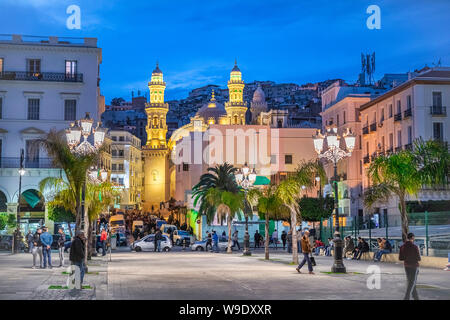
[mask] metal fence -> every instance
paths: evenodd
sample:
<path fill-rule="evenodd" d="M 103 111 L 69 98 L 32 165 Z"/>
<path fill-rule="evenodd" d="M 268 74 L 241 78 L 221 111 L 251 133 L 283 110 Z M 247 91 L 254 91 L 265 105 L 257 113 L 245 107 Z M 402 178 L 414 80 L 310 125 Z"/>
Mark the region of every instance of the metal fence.
<path fill-rule="evenodd" d="M 416 243 L 420 249 L 422 255 L 430 256 L 447 257 L 450 250 L 450 211 L 444 211 L 440 212 L 432 212 L 408 213 L 409 232 L 415 233 Z M 364 238 L 370 245 L 370 251 L 378 249 L 376 238 L 385 238 L 389 240 L 393 248 L 393 252 L 397 252 L 403 242 L 401 226 L 390 226 L 387 218 L 376 228 L 374 223 L 362 220 L 362 216 L 352 220 L 351 225 L 341 226 L 340 230 L 343 237 L 350 235 L 355 241 L 359 237 Z M 334 230 L 334 219 L 329 219 L 321 221 L 320 237 L 323 242 L 326 242 L 328 238 L 333 238 Z"/>

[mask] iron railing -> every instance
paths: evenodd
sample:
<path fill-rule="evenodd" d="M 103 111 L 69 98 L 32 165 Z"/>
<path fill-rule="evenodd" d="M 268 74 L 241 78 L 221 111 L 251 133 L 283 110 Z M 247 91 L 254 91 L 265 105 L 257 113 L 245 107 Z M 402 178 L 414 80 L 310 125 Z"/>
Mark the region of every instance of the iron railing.
<path fill-rule="evenodd" d="M 441 115 L 446 116 L 447 114 L 446 107 L 444 106 L 431 106 L 430 109 L 430 114 L 433 115 Z"/>
<path fill-rule="evenodd" d="M 362 130 L 363 134 L 368 134 L 369 132 L 369 127 L 367 126 L 363 127 Z"/>
<path fill-rule="evenodd" d="M 377 129 L 377 125 L 375 121 L 374 123 L 370 124 L 370 132 L 375 132 Z"/>
<path fill-rule="evenodd" d="M 400 112 L 394 115 L 394 121 L 401 121 L 402 119 L 402 113 Z"/>
<path fill-rule="evenodd" d="M 405 110 L 404 113 L 404 118 L 411 117 L 412 115 L 412 110 L 413 109 L 409 108 Z"/>
<path fill-rule="evenodd" d="M 32 72 L 14 71 L 4 71 L 0 73 L 0 80 L 8 80 L 31 81 L 40 81 L 63 82 L 83 82 L 83 74 L 79 73 L 73 74 L 65 73 L 43 72 L 36 73 Z"/>

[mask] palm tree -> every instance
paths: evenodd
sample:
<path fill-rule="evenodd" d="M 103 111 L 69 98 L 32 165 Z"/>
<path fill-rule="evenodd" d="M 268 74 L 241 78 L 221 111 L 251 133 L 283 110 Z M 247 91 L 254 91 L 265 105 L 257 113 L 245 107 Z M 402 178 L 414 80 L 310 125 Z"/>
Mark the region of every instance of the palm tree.
<path fill-rule="evenodd" d="M 290 220 L 292 236 L 293 263 L 298 263 L 297 231 L 296 228 L 297 223 L 298 205 L 298 200 L 300 195 L 301 189 L 301 185 L 296 177 L 290 177 L 280 183 L 277 189 L 276 194 L 283 204 L 290 212 Z"/>
<path fill-rule="evenodd" d="M 450 183 L 450 153 L 447 145 L 440 141 L 432 140 L 425 141 L 421 138 L 414 141 L 413 155 L 414 155 L 416 161 L 416 165 L 419 170 L 419 174 L 424 185 L 435 187 L 446 186 Z"/>
<path fill-rule="evenodd" d="M 231 215 L 235 213 L 233 208 L 235 199 L 231 199 L 230 194 L 241 194 L 242 192 L 235 179 L 235 173 L 238 169 L 227 163 L 215 166 L 207 169 L 207 172 L 200 177 L 200 180 L 193 188 L 194 207 L 200 200 L 199 215 L 205 215 L 208 223 L 212 222 L 216 214 L 219 205 L 222 204 L 227 206 L 230 205 L 229 210 L 222 206 L 220 208 L 220 214 L 230 214 L 230 219 L 228 219 L 229 224 L 229 230 L 228 248 L 231 250 Z M 222 201 L 226 199 L 230 202 Z M 244 202 L 242 198 L 242 206 Z M 213 189 L 214 191 L 209 191 Z"/>
<path fill-rule="evenodd" d="M 262 190 L 254 188 L 249 190 L 247 194 L 249 201 L 252 205 L 256 205 L 260 217 L 265 219 L 265 259 L 269 261 L 269 220 L 270 218 L 278 220 L 285 218 L 290 215 L 287 209 L 283 204 L 277 193 L 277 187 L 271 184 L 263 189 Z"/>
<path fill-rule="evenodd" d="M 95 247 L 95 244 L 88 247 L 88 244 L 93 244 L 92 237 L 93 233 L 92 231 L 94 226 L 93 222 L 97 219 L 100 213 L 108 209 L 109 206 L 113 204 L 115 199 L 120 193 L 114 188 L 110 182 L 104 182 L 99 184 L 95 183 L 88 183 L 86 193 L 86 199 L 88 215 L 88 234 L 87 238 L 88 240 L 86 244 L 88 248 L 87 253 L 87 258 L 90 258 Z"/>
<path fill-rule="evenodd" d="M 86 174 L 89 168 L 97 163 L 102 148 L 96 152 L 84 155 L 71 152 L 65 139 L 64 132 L 52 129 L 48 134 L 36 140 L 32 147 L 31 153 L 35 153 L 39 148 L 43 148 L 52 160 L 54 168 L 60 168 L 64 171 L 67 181 L 68 189 L 75 204 L 76 220 L 76 230 L 79 230 L 81 226 L 81 218 L 84 213 L 81 212 L 81 197 L 83 186 L 86 181 Z"/>
<path fill-rule="evenodd" d="M 406 197 L 409 195 L 416 195 L 421 188 L 422 184 L 422 180 L 419 174 L 416 164 L 416 159 L 410 151 L 405 150 L 398 153 L 386 156 L 380 156 L 374 159 L 368 170 L 368 178 L 372 181 L 373 185 L 364 192 L 364 203 L 366 207 L 370 209 L 377 201 L 386 202 L 393 193 L 398 197 L 400 204 L 400 211 L 402 227 L 402 237 L 405 242 L 409 231 L 406 207 Z"/>
<path fill-rule="evenodd" d="M 277 189 L 277 195 L 285 207 L 289 210 L 290 214 L 292 238 L 293 263 L 298 263 L 298 254 L 297 235 L 296 226 L 299 221 L 301 224 L 302 217 L 299 208 L 299 202 L 302 190 L 311 188 L 314 184 L 315 178 L 317 175 L 321 176 L 321 181 L 325 181 L 325 173 L 320 162 L 312 160 L 309 161 L 300 163 L 300 164 L 295 173 L 285 180 L 281 182 Z"/>
<path fill-rule="evenodd" d="M 402 225 L 402 237 L 404 242 L 409 231 L 406 207 L 406 197 L 411 195 L 416 196 L 423 186 L 440 186 L 449 184 L 450 172 L 450 154 L 448 148 L 441 142 L 432 140 L 426 141 L 420 138 L 414 141 L 414 147 L 413 151 L 405 150 L 398 153 L 387 156 L 381 156 L 376 158 L 369 167 L 368 176 L 374 184 L 364 192 L 364 201 L 366 208 L 371 209 L 376 202 L 387 202 L 393 193 L 398 197 L 400 204 L 400 210 Z"/>
<path fill-rule="evenodd" d="M 244 209 L 244 194 L 241 192 L 234 193 L 216 188 L 210 188 L 207 193 L 205 199 L 209 206 L 216 208 L 217 216 L 218 220 L 222 221 L 225 219 L 227 220 L 228 234 L 228 238 L 227 253 L 232 253 L 231 242 L 231 222 L 234 216 Z"/>

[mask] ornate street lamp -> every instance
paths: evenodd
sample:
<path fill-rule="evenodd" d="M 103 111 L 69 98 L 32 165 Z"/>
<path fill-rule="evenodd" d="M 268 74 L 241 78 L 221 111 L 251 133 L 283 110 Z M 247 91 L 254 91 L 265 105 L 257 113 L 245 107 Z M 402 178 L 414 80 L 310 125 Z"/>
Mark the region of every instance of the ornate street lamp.
<path fill-rule="evenodd" d="M 103 144 L 107 129 L 101 127 L 101 122 L 98 122 L 96 128 L 93 128 L 93 119 L 91 119 L 89 114 L 87 111 L 85 118 L 72 123 L 70 128 L 66 129 L 66 139 L 69 147 L 72 152 L 81 155 L 87 155 L 98 151 Z M 100 169 L 93 165 L 87 172 L 88 177 L 95 183 L 100 183 L 106 181 L 107 173 L 104 169 Z M 85 226 L 85 203 L 86 179 L 82 188 L 82 196 L 81 209 L 82 213 L 81 220 L 81 229 L 84 230 Z M 89 142 L 88 137 L 93 133 L 94 146 Z M 81 136 L 83 136 L 83 140 L 80 144 Z"/>
<path fill-rule="evenodd" d="M 247 192 L 250 187 L 255 183 L 256 179 L 256 172 L 254 168 L 251 171 L 246 162 L 243 167 L 236 172 L 235 177 L 237 184 L 243 188 L 246 196 L 247 196 Z M 244 248 L 243 255 L 251 256 L 251 252 L 249 248 L 250 246 L 250 237 L 248 233 L 248 215 L 244 208 L 245 222 Z"/>
<path fill-rule="evenodd" d="M 334 166 L 334 173 L 333 182 L 335 195 L 334 200 L 335 222 L 335 231 L 334 235 L 335 237 L 334 241 L 335 245 L 334 256 L 334 263 L 332 267 L 332 272 L 346 273 L 346 269 L 343 263 L 342 253 L 343 249 L 343 241 L 341 238 L 339 228 L 339 213 L 338 192 L 338 188 L 337 165 L 338 161 L 346 157 L 350 157 L 355 145 L 356 136 L 347 128 L 345 133 L 341 135 L 345 141 L 346 149 L 340 149 L 340 142 L 341 136 L 338 135 L 337 131 L 337 127 L 327 127 L 326 131 L 324 135 L 318 130 L 316 135 L 313 138 L 314 146 L 319 158 L 324 158 L 327 160 L 332 162 Z M 328 149 L 322 153 L 325 139 L 327 144 Z"/>
<path fill-rule="evenodd" d="M 19 176 L 19 183 L 18 200 L 18 204 L 16 220 L 16 230 L 14 234 L 13 246 L 13 253 L 15 253 L 19 252 L 20 248 L 19 244 L 20 244 L 21 237 L 20 228 L 20 201 L 21 193 L 22 177 L 26 172 L 24 168 L 23 169 L 24 155 L 24 151 L 25 150 L 21 149 L 20 156 L 20 169 L 18 170 Z"/>

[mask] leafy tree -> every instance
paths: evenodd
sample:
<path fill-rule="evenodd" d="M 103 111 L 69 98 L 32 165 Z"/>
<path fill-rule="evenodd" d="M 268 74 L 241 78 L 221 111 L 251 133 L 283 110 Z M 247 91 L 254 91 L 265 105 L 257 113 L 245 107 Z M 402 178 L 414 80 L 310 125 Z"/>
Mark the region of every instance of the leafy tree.
<path fill-rule="evenodd" d="M 63 206 L 53 205 L 49 202 L 47 207 L 48 211 L 48 218 L 53 221 L 60 222 L 65 222 L 70 226 L 70 223 L 75 222 L 75 215 L 70 211 L 66 210 Z M 71 237 L 73 236 L 71 228 L 69 227 L 69 232 Z"/>
<path fill-rule="evenodd" d="M 334 200 L 331 196 L 327 196 L 324 198 L 322 197 L 318 198 L 306 197 L 302 197 L 299 201 L 299 208 L 302 215 L 303 220 L 308 221 L 318 221 L 322 219 L 326 219 L 330 217 L 334 209 Z"/>

